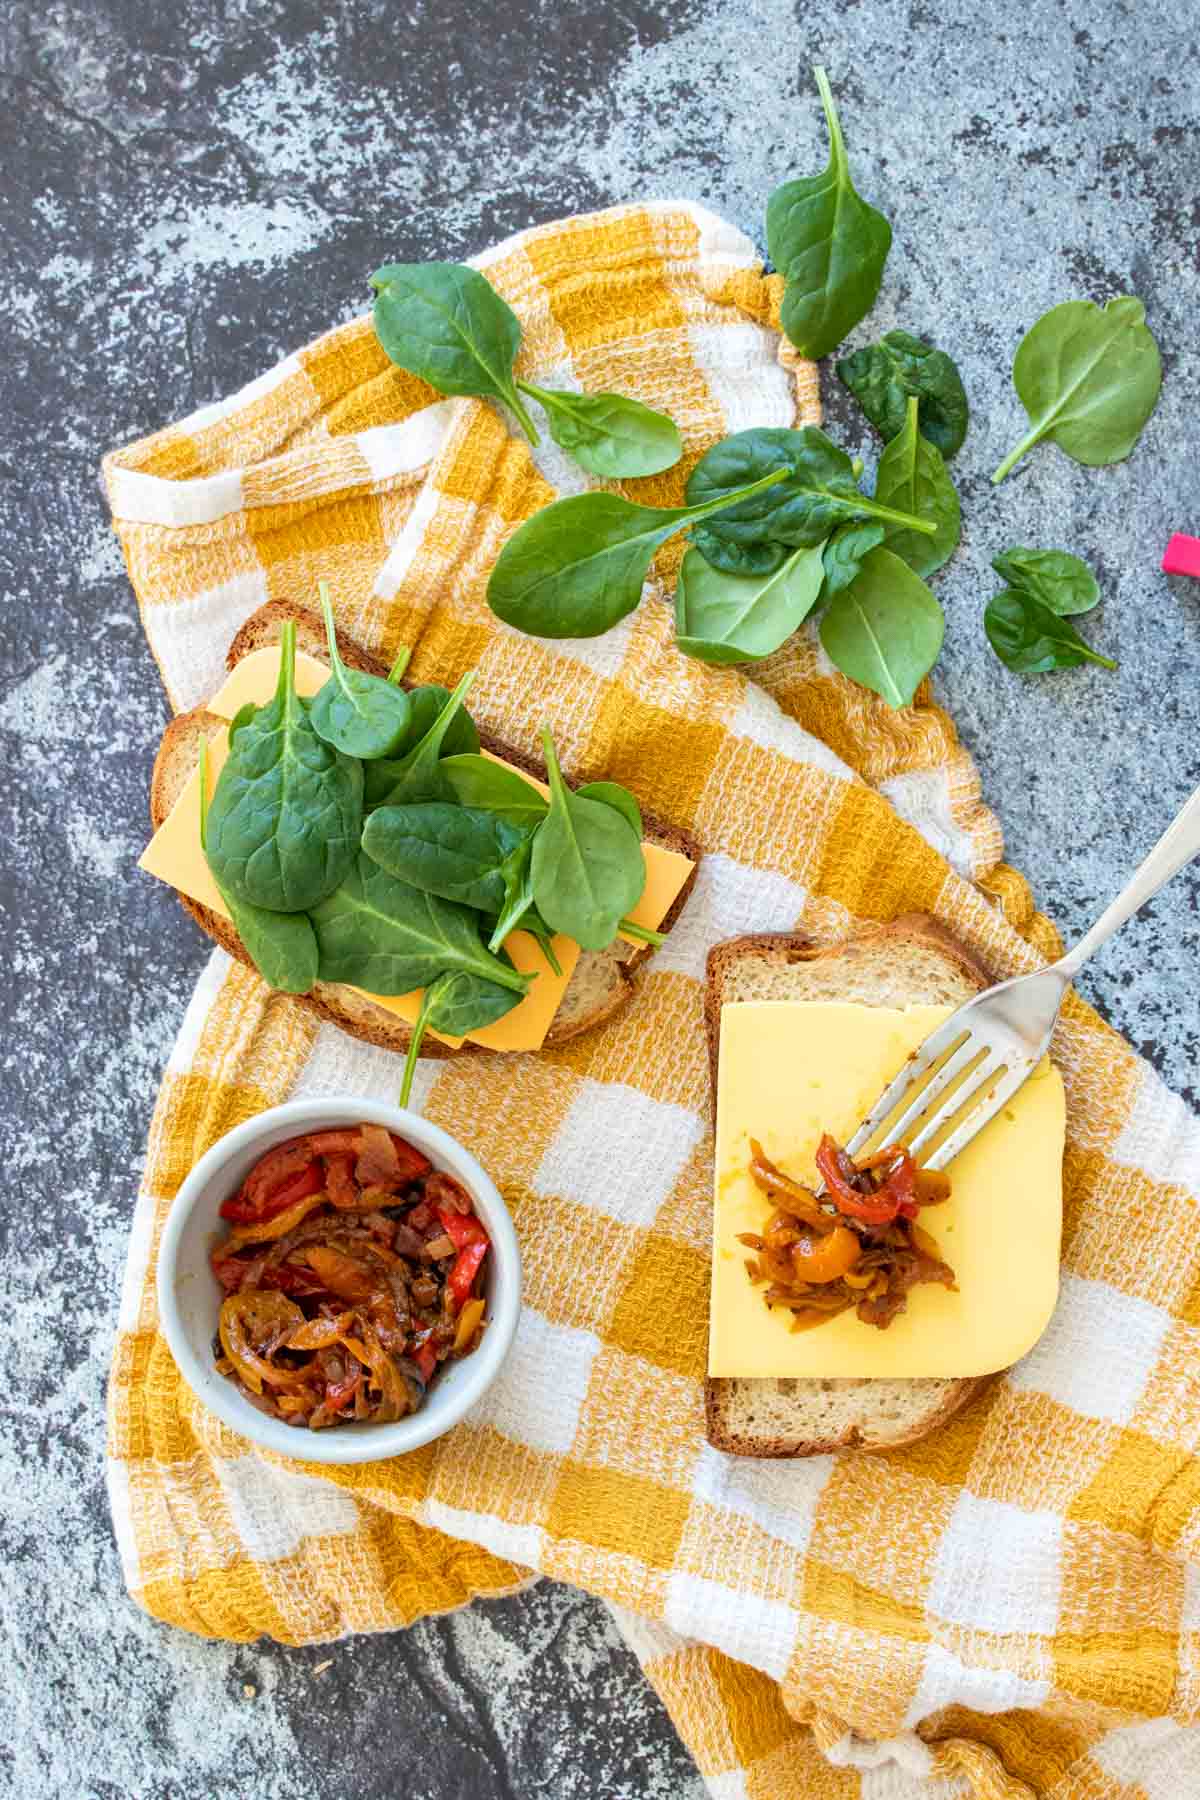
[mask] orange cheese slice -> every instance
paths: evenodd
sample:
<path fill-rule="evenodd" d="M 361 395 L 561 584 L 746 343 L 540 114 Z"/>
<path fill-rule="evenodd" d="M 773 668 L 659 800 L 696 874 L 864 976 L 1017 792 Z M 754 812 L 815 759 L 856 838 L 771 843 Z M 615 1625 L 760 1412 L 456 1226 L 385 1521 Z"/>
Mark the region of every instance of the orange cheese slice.
<path fill-rule="evenodd" d="M 554 947 L 563 974 L 554 976 L 536 942 L 527 932 L 515 931 L 504 945 L 517 969 L 537 975 L 527 995 L 505 1017 L 468 1035 L 471 1041 L 496 1050 L 526 1051 L 540 1049 L 580 955 L 579 945 L 563 935 L 555 936 Z M 196 768 L 141 857 L 138 866 L 224 918 L 229 916 L 199 843 L 199 772 Z M 661 923 L 686 882 L 694 864 L 680 853 L 645 843 L 646 885 L 640 901 L 628 916 L 637 923 L 652 929 Z M 270 647 L 255 651 L 241 661 L 207 704 L 207 710 L 229 721 L 247 703 L 263 704 L 274 693 L 279 671 L 279 649 Z M 297 692 L 311 698 L 328 678 L 328 667 L 300 651 L 295 659 Z M 403 996 L 367 996 L 409 1023 L 416 1019 L 422 997 L 419 990 Z M 228 754 L 228 731 L 222 727 L 208 741 L 210 794 Z M 516 770 L 525 779 L 545 793 L 544 785 Z M 463 1039 L 445 1037 L 441 1040 L 457 1048 Z"/>

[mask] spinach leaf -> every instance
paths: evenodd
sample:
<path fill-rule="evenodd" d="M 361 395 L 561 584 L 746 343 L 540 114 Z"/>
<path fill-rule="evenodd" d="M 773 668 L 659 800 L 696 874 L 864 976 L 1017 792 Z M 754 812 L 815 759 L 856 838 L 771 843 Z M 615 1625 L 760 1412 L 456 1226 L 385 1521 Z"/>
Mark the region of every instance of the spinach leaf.
<path fill-rule="evenodd" d="M 1060 616 L 1080 614 L 1091 610 L 1099 602 L 1100 590 L 1095 575 L 1081 559 L 1064 551 L 1013 547 L 992 559 L 992 568 L 1011 586 L 1030 594 Z"/>
<path fill-rule="evenodd" d="M 1132 296 L 1111 299 L 1102 310 L 1092 301 L 1070 301 L 1052 308 L 1029 330 L 1018 348 L 1013 367 L 1013 383 L 1031 421 L 1030 429 L 994 472 L 992 482 L 999 483 L 1027 451 L 1044 438 L 1050 438 L 1078 463 L 1101 467 L 1129 456 L 1156 404 L 1161 386 L 1161 364 L 1156 342 L 1145 322 L 1144 303 Z"/>
<path fill-rule="evenodd" d="M 1088 660 L 1114 670 L 1118 664 L 1089 647 L 1068 621 L 1031 593 L 1021 590 L 1009 589 L 995 596 L 986 606 L 984 618 L 986 635 L 993 649 L 1007 667 L 1018 673 L 1036 673 L 1077 666 Z"/>
<path fill-rule="evenodd" d="M 538 912 L 536 906 L 531 905 L 527 910 L 523 910 L 511 929 L 520 929 L 534 937 L 552 973 L 557 977 L 562 977 L 562 969 L 554 949 L 553 934 Z M 526 878 L 530 884 L 529 891 L 531 892 L 531 871 Z M 495 947 L 489 939 L 489 948 Z"/>
<path fill-rule="evenodd" d="M 865 415 L 888 442 L 904 428 L 909 396 L 917 396 L 920 432 L 948 462 L 964 442 L 969 418 L 968 402 L 957 367 L 949 355 L 908 332 L 894 330 L 835 364 L 838 378 L 855 397 Z"/>
<path fill-rule="evenodd" d="M 498 953 L 511 932 L 520 929 L 535 939 L 552 973 L 561 978 L 562 972 L 553 944 L 553 935 L 537 910 L 533 900 L 532 873 L 532 848 L 533 834 L 529 833 L 505 861 L 502 870 L 505 883 L 505 902 L 493 925 L 487 948 Z"/>
<path fill-rule="evenodd" d="M 643 836 L 643 822 L 640 808 L 633 794 L 621 785 L 610 781 L 598 781 L 583 785 L 575 790 L 580 797 L 596 800 L 615 808 L 626 819 L 641 841 Z"/>
<path fill-rule="evenodd" d="M 412 709 L 408 695 L 388 679 L 346 668 L 338 651 L 335 624 L 326 581 L 318 583 L 326 629 L 331 668 L 330 677 L 312 701 L 311 717 L 314 730 L 324 741 L 345 754 L 364 760 L 384 758 L 392 755 L 407 733 Z"/>
<path fill-rule="evenodd" d="M 519 380 L 517 386 L 545 408 L 551 436 L 582 468 L 603 479 L 619 479 L 652 475 L 674 466 L 682 454 L 682 440 L 674 420 L 632 399 L 615 393 L 581 394 L 558 390 L 547 390 Z"/>
<path fill-rule="evenodd" d="M 488 913 L 498 913 L 505 903 L 506 887 L 502 870 L 506 857 L 529 836 L 500 813 L 443 802 L 383 806 L 368 816 L 361 844 L 365 853 L 391 874 L 425 891 Z"/>
<path fill-rule="evenodd" d="M 487 942 L 488 949 L 497 953 L 511 932 L 519 928 L 528 930 L 535 935 L 536 918 L 533 897 L 531 865 L 533 830 L 523 834 L 515 849 L 507 855 L 500 871 L 503 888 L 499 905 L 490 909 L 495 915 Z"/>
<path fill-rule="evenodd" d="M 502 1018 L 519 1003 L 521 997 L 509 989 L 465 971 L 450 970 L 436 978 L 425 990 L 417 1019 L 413 1025 L 403 1073 L 399 1104 L 404 1108 L 408 1103 L 425 1032 L 430 1028 L 452 1037 L 462 1037 Z"/>
<path fill-rule="evenodd" d="M 485 396 L 510 406 L 533 445 L 538 445 L 539 436 L 518 394 L 512 368 L 522 336 L 518 317 L 481 274 L 463 265 L 441 262 L 419 264 L 385 265 L 369 278 L 376 293 L 372 318 L 380 344 L 391 361 L 424 379 L 442 394 Z"/>
<path fill-rule="evenodd" d="M 273 911 L 293 913 L 308 910 L 337 888 L 357 854 L 362 820 L 362 771 L 360 763 L 322 741 L 313 728 L 308 704 L 295 689 L 295 621 L 286 621 L 282 630 L 279 680 L 274 699 L 238 723 L 209 811 L 207 856 L 219 886 L 239 900 Z"/>
<path fill-rule="evenodd" d="M 777 188 L 768 201 L 766 224 L 768 253 L 777 270 L 786 276 L 780 323 L 800 355 L 817 360 L 836 348 L 876 302 L 893 233 L 887 219 L 858 195 L 851 180 L 842 133 L 825 70 L 817 66 L 813 71 L 821 98 L 830 139 L 830 162 L 820 175 L 791 181 Z"/>
<path fill-rule="evenodd" d="M 818 600 L 825 577 L 822 544 L 795 549 L 778 570 L 765 576 L 732 575 L 713 568 L 697 549 L 689 549 L 682 562 L 676 589 L 676 642 L 684 653 L 707 663 L 728 664 L 765 657 L 781 646 L 794 632 Z"/>
<path fill-rule="evenodd" d="M 645 886 L 645 862 L 639 835 L 616 807 L 572 793 L 565 783 L 549 731 L 543 730 L 543 743 L 551 790 L 551 810 L 533 838 L 532 869 L 534 898 L 541 916 L 552 929 L 569 935 L 585 949 L 603 949 L 614 939 L 624 914 L 638 903 Z"/>
<path fill-rule="evenodd" d="M 428 733 L 451 698 L 450 691 L 438 683 L 428 683 L 407 690 L 410 703 L 410 724 L 393 757 L 369 762 L 364 766 L 364 801 L 368 809 L 380 804 L 391 791 L 398 777 L 399 763 Z M 470 715 L 463 706 L 452 716 L 441 743 L 442 760 L 454 755 L 476 755 L 479 750 L 478 732 Z M 389 679 L 396 679 L 394 669 Z"/>
<path fill-rule="evenodd" d="M 309 993 L 317 978 L 317 945 L 312 926 L 306 914 L 273 912 L 239 900 L 222 886 L 214 871 L 214 878 L 239 936 L 256 969 L 271 988 L 297 994 Z M 199 751 L 200 827 L 201 848 L 207 855 L 208 795 L 208 741 L 201 736 Z"/>
<path fill-rule="evenodd" d="M 934 536 L 925 536 L 906 529 L 889 528 L 885 541 L 889 549 L 908 563 L 917 574 L 925 577 L 943 566 L 957 546 L 960 538 L 960 502 L 939 450 L 918 431 L 918 400 L 909 396 L 905 426 L 883 450 L 876 477 L 876 497 L 934 524 Z"/>
<path fill-rule="evenodd" d="M 710 505 L 723 499 L 727 509 L 709 522 L 698 546 L 709 563 L 732 574 L 774 573 L 792 548 L 821 544 L 841 522 L 868 519 L 933 535 L 936 526 L 862 495 L 849 457 L 816 427 L 798 429 L 754 428 L 729 436 L 711 448 L 694 468 L 685 492 L 689 503 Z M 786 476 L 773 487 L 733 504 L 734 496 L 765 476 L 783 470 Z M 771 555 L 759 563 L 747 561 L 766 544 Z"/>
<path fill-rule="evenodd" d="M 345 881 L 310 913 L 318 942 L 320 979 L 345 982 L 379 995 L 402 995 L 427 986 L 448 969 L 463 970 L 523 995 L 531 980 L 487 951 L 480 936 L 479 915 L 471 909 L 423 892 L 387 873 L 365 853 L 360 853 Z"/>
<path fill-rule="evenodd" d="M 824 615 L 820 631 L 822 645 L 836 666 L 846 675 L 880 695 L 891 707 L 908 706 L 920 681 L 935 662 L 943 641 L 945 623 L 942 609 L 924 582 L 898 557 L 884 546 L 871 551 L 857 577 L 835 598 Z"/>
<path fill-rule="evenodd" d="M 705 504 L 664 509 L 644 507 L 607 492 L 595 491 L 554 502 L 528 519 L 505 544 L 489 579 L 488 602 L 498 618 L 531 635 L 553 638 L 599 636 L 637 607 L 654 551 L 680 529 L 782 480 L 785 471 L 777 468 L 746 489 Z"/>
<path fill-rule="evenodd" d="M 474 679 L 474 673 L 463 677 L 454 691 L 438 706 L 436 697 L 430 699 L 428 690 L 413 690 L 413 697 L 421 694 L 420 711 L 425 716 L 438 707 L 425 731 L 400 758 L 367 763 L 366 805 L 371 811 L 380 806 L 393 806 L 446 798 L 447 786 L 440 772 L 440 759 L 449 740 L 464 697 Z M 478 739 L 472 723 L 470 733 L 477 749 Z"/>
<path fill-rule="evenodd" d="M 825 543 L 822 553 L 825 576 L 822 598 L 829 599 L 839 592 L 856 577 L 867 554 L 884 541 L 886 527 L 876 522 L 852 522 L 839 527 Z"/>
<path fill-rule="evenodd" d="M 538 823 L 546 814 L 549 804 L 540 791 L 516 772 L 478 754 L 443 756 L 439 769 L 454 797 L 462 806 L 487 808 L 503 814 L 515 822 Z"/>

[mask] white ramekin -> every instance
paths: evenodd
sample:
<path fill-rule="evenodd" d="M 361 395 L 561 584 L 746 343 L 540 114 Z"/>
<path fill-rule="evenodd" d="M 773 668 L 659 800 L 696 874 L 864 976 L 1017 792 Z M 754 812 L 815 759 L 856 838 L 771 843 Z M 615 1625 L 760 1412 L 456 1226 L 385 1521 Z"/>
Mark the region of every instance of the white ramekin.
<path fill-rule="evenodd" d="M 459 1422 L 491 1384 L 511 1344 L 520 1312 L 521 1264 L 515 1232 L 498 1189 L 473 1156 L 444 1130 L 397 1106 L 353 1097 L 316 1097 L 273 1107 L 227 1134 L 200 1159 L 182 1184 L 166 1221 L 157 1266 L 157 1298 L 162 1329 L 181 1373 L 203 1404 L 238 1433 L 269 1449 L 306 1462 L 354 1464 L 385 1459 L 421 1447 Z M 228 1229 L 217 1210 L 236 1191 L 251 1168 L 272 1146 L 303 1133 L 362 1123 L 381 1124 L 406 1139 L 464 1185 L 491 1240 L 485 1284 L 487 1326 L 478 1348 L 470 1355 L 440 1368 L 419 1411 L 395 1423 L 350 1423 L 314 1431 L 271 1418 L 251 1405 L 233 1382 L 215 1371 L 212 1347 L 223 1293 L 208 1264 L 210 1249 Z"/>

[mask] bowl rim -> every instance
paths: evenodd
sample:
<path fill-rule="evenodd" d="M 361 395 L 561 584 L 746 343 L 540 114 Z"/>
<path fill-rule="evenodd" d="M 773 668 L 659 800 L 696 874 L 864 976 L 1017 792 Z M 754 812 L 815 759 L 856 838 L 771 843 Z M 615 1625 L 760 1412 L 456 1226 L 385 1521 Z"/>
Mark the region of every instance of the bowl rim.
<path fill-rule="evenodd" d="M 496 1184 L 469 1150 L 440 1126 L 392 1103 L 344 1094 L 325 1094 L 288 1101 L 266 1109 L 224 1134 L 193 1164 L 170 1205 L 156 1261 L 156 1296 L 160 1328 L 183 1379 L 201 1403 L 234 1431 L 262 1447 L 297 1462 L 349 1465 L 380 1461 L 420 1448 L 457 1425 L 494 1380 L 515 1336 L 521 1306 L 522 1268 L 519 1247 L 509 1212 Z M 223 1167 L 259 1139 L 292 1124 L 297 1134 L 354 1120 L 383 1125 L 407 1138 L 466 1185 L 492 1240 L 494 1257 L 488 1328 L 478 1349 L 457 1366 L 467 1371 L 450 1403 L 440 1414 L 425 1406 L 405 1419 L 389 1424 L 363 1424 L 300 1435 L 299 1429 L 260 1412 L 243 1399 L 236 1387 L 195 1355 L 174 1291 L 181 1240 L 201 1195 Z"/>

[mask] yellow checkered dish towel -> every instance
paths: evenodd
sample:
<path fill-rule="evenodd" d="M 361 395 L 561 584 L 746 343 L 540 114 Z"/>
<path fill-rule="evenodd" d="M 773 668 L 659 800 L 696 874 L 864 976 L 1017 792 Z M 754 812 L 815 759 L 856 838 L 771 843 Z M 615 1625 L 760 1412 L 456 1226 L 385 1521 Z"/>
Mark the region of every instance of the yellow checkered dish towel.
<path fill-rule="evenodd" d="M 135 1220 L 109 1396 L 110 1494 L 129 1590 L 156 1617 L 204 1634 L 302 1643 L 397 1626 L 545 1573 L 608 1600 L 718 1800 L 914 1799 L 1178 1800 L 1199 1792 L 1200 1622 L 1200 1127 L 1141 1060 L 1077 998 L 1068 999 L 1055 1049 L 1069 1096 L 1063 1296 L 1047 1335 L 1029 1357 L 929 1440 L 899 1451 L 762 1464 L 723 1457 L 702 1431 L 711 1181 L 701 977 L 709 944 L 747 929 L 798 928 L 825 942 L 914 907 L 939 917 L 1000 976 L 1036 967 L 1058 944 L 1020 877 L 1000 863 L 1000 838 L 948 718 L 927 699 L 896 715 L 831 670 L 810 630 L 747 677 L 686 660 L 674 648 L 668 594 L 679 550 L 662 554 L 642 609 L 603 639 L 547 644 L 500 627 L 485 603 L 486 574 L 515 524 L 584 478 L 550 442 L 533 454 L 487 402 L 445 399 L 391 366 L 362 318 L 332 332 L 230 399 L 109 457 L 107 487 L 148 635 L 174 706 L 194 706 L 216 687 L 232 633 L 268 597 L 310 601 L 326 576 L 345 627 L 387 660 L 406 641 L 417 680 L 480 671 L 471 706 L 482 725 L 528 749 L 548 717 L 571 774 L 625 781 L 650 811 L 690 829 L 706 850 L 693 897 L 624 1014 L 607 1026 L 542 1055 L 422 1062 L 414 1104 L 476 1152 L 508 1198 L 527 1264 L 524 1317 L 503 1374 L 463 1427 L 409 1458 L 327 1470 L 261 1454 L 200 1410 L 158 1334 L 152 1272 L 161 1224 L 183 1175 L 208 1145 L 247 1115 L 301 1093 L 396 1094 L 399 1060 L 342 1035 L 216 952 L 200 981 L 160 1091 Z M 817 419 L 817 380 L 776 332 L 778 292 L 742 235 L 696 205 L 660 203 L 577 218 L 521 234 L 478 260 L 524 323 L 521 373 L 547 385 L 613 388 L 672 412 L 687 444 L 679 469 L 625 487 L 651 503 L 675 503 L 698 454 L 727 431 Z"/>

